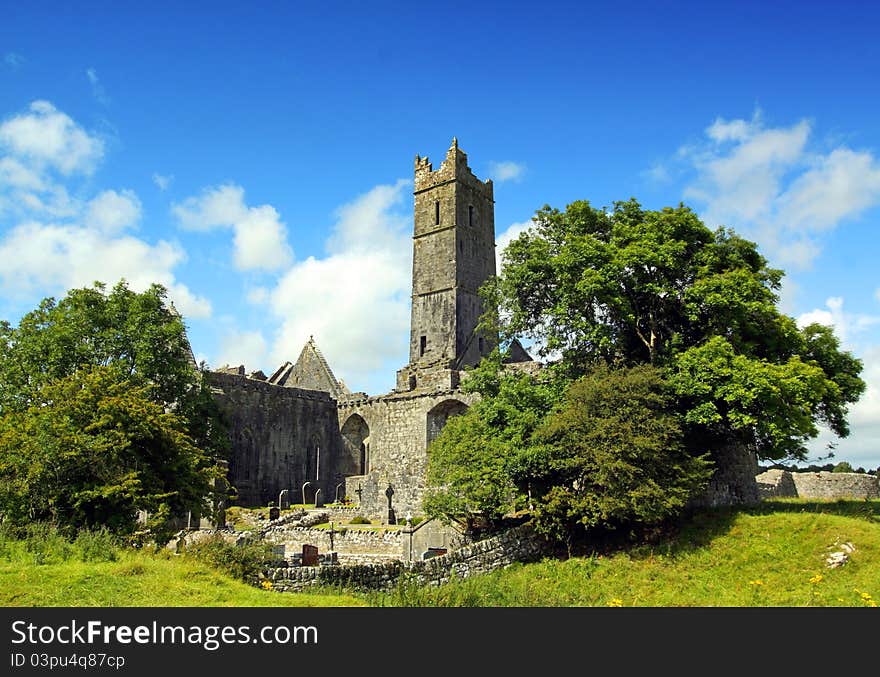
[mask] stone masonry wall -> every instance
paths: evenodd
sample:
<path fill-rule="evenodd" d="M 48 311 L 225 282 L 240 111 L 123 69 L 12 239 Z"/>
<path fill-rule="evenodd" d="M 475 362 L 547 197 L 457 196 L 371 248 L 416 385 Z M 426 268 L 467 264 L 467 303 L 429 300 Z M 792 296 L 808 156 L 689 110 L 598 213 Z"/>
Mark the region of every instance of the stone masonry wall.
<path fill-rule="evenodd" d="M 425 560 L 408 563 L 397 560 L 382 564 L 316 566 L 312 567 L 292 567 L 268 569 L 263 573 L 264 579 L 271 581 L 276 591 L 296 591 L 319 585 L 337 585 L 360 590 L 389 590 L 394 588 L 403 576 L 419 585 L 438 585 L 449 582 L 453 578 L 465 578 L 509 566 L 515 562 L 537 561 L 544 553 L 544 542 L 531 529 L 529 525 L 522 525 L 492 538 L 477 542 L 444 555 Z"/>
<path fill-rule="evenodd" d="M 775 497 L 794 497 L 812 499 L 839 499 L 843 498 L 862 499 L 880 498 L 880 480 L 877 476 L 859 473 L 835 473 L 826 471 L 816 472 L 793 472 L 781 470 L 769 470 L 756 477 L 762 498 Z"/>
<path fill-rule="evenodd" d="M 716 469 L 705 492 L 700 496 L 690 502 L 689 506 L 695 508 L 740 505 L 755 505 L 759 500 L 757 483 L 755 478 L 758 468 L 756 456 L 747 447 L 739 445 L 731 445 L 712 450 L 711 456 Z"/>
<path fill-rule="evenodd" d="M 328 393 L 278 386 L 240 375 L 209 372 L 208 377 L 213 393 L 229 425 L 232 445 L 229 478 L 238 493 L 237 506 L 263 506 L 276 501 L 281 490 L 289 489 L 296 503 L 300 500 L 302 484 L 311 481 L 310 492 L 320 488 L 325 501 L 331 501 L 337 473 L 336 465 L 340 456 L 340 441 L 336 402 Z"/>
<path fill-rule="evenodd" d="M 332 550 L 336 552 L 340 562 L 388 559 L 400 559 L 402 536 L 401 531 L 379 531 L 342 526 L 334 529 Z M 264 536 L 264 542 L 276 545 L 283 545 L 285 549 L 284 557 L 288 559 L 301 552 L 304 543 L 318 547 L 320 553 L 331 552 L 331 538 L 329 529 L 281 528 L 267 530 Z"/>
<path fill-rule="evenodd" d="M 369 434 L 369 462 L 366 474 L 346 477 L 345 494 L 361 508 L 361 512 L 366 518 L 387 520 L 388 514 L 388 501 L 385 493 L 389 485 L 393 488 L 392 505 L 398 522 L 402 522 L 407 512 L 421 514 L 421 499 L 424 488 L 428 454 L 426 450 L 429 416 L 435 407 L 451 400 L 469 405 L 475 397 L 457 391 L 437 392 L 421 392 L 415 391 L 340 403 L 338 412 L 340 428 L 352 415 L 358 415 L 366 422 Z"/>

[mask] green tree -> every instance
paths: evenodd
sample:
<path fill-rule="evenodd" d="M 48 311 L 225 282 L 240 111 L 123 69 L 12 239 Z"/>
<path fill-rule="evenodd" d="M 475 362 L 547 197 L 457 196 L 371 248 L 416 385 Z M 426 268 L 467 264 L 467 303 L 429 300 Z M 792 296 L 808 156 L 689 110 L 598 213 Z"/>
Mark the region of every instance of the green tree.
<path fill-rule="evenodd" d="M 39 387 L 26 410 L 7 413 L 0 420 L 0 510 L 10 524 L 21 527 L 38 520 L 52 521 L 66 531 L 103 526 L 120 535 L 133 533 L 138 510 L 150 512 L 149 528 L 157 542 L 165 542 L 172 528 L 171 518 L 191 510 L 201 514 L 219 471 L 215 459 L 198 447 L 186 432 L 186 421 L 149 398 L 149 387 L 136 384 L 117 366 L 84 366 L 68 376 L 58 378 Z"/>
<path fill-rule="evenodd" d="M 502 341 L 521 334 L 537 339 L 543 353 L 561 355 L 555 367 L 572 380 L 587 373 L 595 363 L 651 364 L 665 369 L 684 417 L 686 443 L 693 453 L 701 453 L 707 444 L 731 439 L 753 448 L 761 459 L 804 459 L 807 444 L 823 423 L 841 438 L 847 435 L 846 408 L 864 392 L 860 361 L 841 349 L 829 328 L 814 324 L 802 330 L 776 307 L 782 272 L 769 267 L 754 245 L 727 229 L 709 230 L 685 205 L 651 212 L 633 200 L 616 203 L 612 210 L 593 209 L 586 200 L 570 204 L 564 212 L 546 206 L 535 214 L 534 226 L 507 247 L 501 277 L 486 289 L 491 304 L 498 306 Z"/>
<path fill-rule="evenodd" d="M 106 367 L 132 387 L 137 388 L 138 395 L 164 411 L 172 411 L 184 427 L 188 440 L 217 465 L 228 453 L 229 442 L 219 410 L 200 371 L 194 362 L 182 318 L 167 302 L 167 292 L 161 285 L 154 285 L 140 293 L 132 292 L 124 280 L 109 290 L 98 282 L 92 288 L 74 289 L 58 302 L 52 298 L 44 299 L 36 309 L 23 317 L 16 328 L 7 322 L 0 322 L 0 420 L 5 429 L 29 420 L 36 426 L 37 406 L 45 405 L 47 388 L 84 378 L 96 367 Z M 158 504 L 162 510 L 182 510 L 191 504 L 189 498 Z M 193 491 L 205 492 L 205 485 L 189 473 L 181 473 L 180 482 L 194 480 Z M 12 448 L 0 447 L 0 461 L 7 462 Z M 136 419 L 128 417 L 117 422 L 125 430 L 126 421 L 135 426 Z M 177 489 L 182 498 L 189 491 L 181 484 Z M 86 454 L 84 447 L 76 447 L 78 453 Z M 48 428 L 44 425 L 38 429 L 45 435 Z M 48 455 L 51 440 L 45 439 Z M 157 514 L 159 523 L 166 518 Z M 36 515 L 33 505 L 27 509 Z M 35 463 L 38 455 L 30 457 Z"/>
<path fill-rule="evenodd" d="M 653 525 L 679 512 L 695 493 L 704 489 L 712 473 L 711 464 L 706 457 L 693 457 L 686 452 L 679 420 L 672 406 L 671 397 L 658 369 L 648 364 L 627 368 L 610 368 L 602 364 L 571 384 L 559 408 L 549 415 L 535 435 L 536 445 L 553 450 L 547 456 L 556 477 L 552 487 L 536 505 L 535 522 L 538 531 L 565 542 L 579 531 L 615 528 L 630 524 Z"/>
<path fill-rule="evenodd" d="M 428 450 L 427 492 L 422 505 L 427 515 L 441 518 L 462 517 L 471 522 L 479 521 L 491 527 L 507 512 L 523 506 L 536 479 L 530 471 L 537 459 L 530 446 L 532 435 L 559 396 L 555 384 L 502 368 L 500 351 L 496 351 L 469 373 L 463 384 L 464 391 L 481 393 L 482 397 L 462 415 L 450 418 L 439 437 L 432 442 Z"/>
<path fill-rule="evenodd" d="M 845 461 L 841 461 L 834 465 L 832 472 L 837 473 L 850 473 L 855 472 L 852 467 L 850 463 Z"/>
<path fill-rule="evenodd" d="M 58 302 L 53 298 L 44 299 L 36 309 L 22 317 L 17 328 L 0 321 L 0 415 L 29 408 L 42 385 L 73 374 L 83 366 L 112 366 L 134 382 L 147 388 L 148 397 L 153 401 L 174 409 L 187 421 L 190 433 L 201 447 L 221 457 L 226 454 L 228 443 L 218 409 L 194 361 L 182 318 L 167 302 L 167 290 L 157 283 L 139 294 L 130 290 L 124 280 L 109 290 L 99 282 L 90 288 L 72 289 Z"/>

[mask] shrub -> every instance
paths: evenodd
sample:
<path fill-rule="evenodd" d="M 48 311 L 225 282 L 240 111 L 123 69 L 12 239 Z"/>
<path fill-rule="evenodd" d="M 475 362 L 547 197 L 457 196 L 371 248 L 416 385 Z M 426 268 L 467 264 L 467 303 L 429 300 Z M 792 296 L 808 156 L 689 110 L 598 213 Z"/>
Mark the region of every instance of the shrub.
<path fill-rule="evenodd" d="M 349 520 L 349 524 L 371 524 L 371 520 L 361 515 L 356 515 Z"/>
<path fill-rule="evenodd" d="M 251 583 L 257 580 L 261 571 L 272 566 L 277 560 L 270 545 L 254 541 L 245 541 L 236 545 L 228 542 L 218 534 L 204 540 L 188 545 L 185 550 L 185 555 L 195 558 L 232 577 Z"/>

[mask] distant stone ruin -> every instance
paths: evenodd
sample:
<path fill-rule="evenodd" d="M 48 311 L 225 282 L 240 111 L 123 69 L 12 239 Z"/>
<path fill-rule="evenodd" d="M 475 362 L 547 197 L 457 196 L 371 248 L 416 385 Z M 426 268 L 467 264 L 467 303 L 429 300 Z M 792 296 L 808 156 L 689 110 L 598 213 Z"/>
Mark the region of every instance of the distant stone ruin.
<path fill-rule="evenodd" d="M 826 471 L 814 472 L 794 472 L 778 469 L 771 469 L 756 476 L 759 495 L 762 499 L 777 497 L 816 499 L 865 499 L 880 498 L 880 479 L 875 475 L 859 473 L 838 473 Z"/>

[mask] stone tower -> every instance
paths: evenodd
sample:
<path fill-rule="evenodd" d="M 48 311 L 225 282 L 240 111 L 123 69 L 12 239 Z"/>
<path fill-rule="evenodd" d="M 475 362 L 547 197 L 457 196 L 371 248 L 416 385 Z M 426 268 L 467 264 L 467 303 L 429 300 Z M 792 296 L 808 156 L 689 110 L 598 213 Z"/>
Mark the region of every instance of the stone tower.
<path fill-rule="evenodd" d="M 466 154 L 458 148 L 458 140 L 454 139 L 441 166 L 435 172 L 427 157 L 415 157 L 413 274 L 410 349 L 410 363 L 398 373 L 398 391 L 433 386 L 453 388 L 458 384 L 457 370 L 477 364 L 495 345 L 494 339 L 475 331 L 484 308 L 477 290 L 495 271 L 495 242 L 493 185 L 491 180 L 480 181 L 468 167 Z"/>

